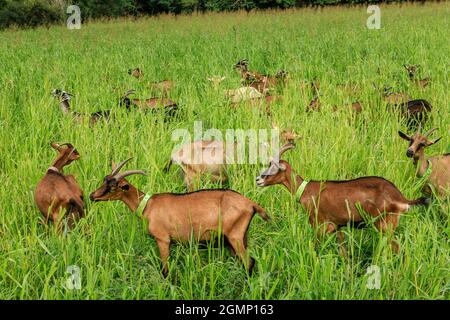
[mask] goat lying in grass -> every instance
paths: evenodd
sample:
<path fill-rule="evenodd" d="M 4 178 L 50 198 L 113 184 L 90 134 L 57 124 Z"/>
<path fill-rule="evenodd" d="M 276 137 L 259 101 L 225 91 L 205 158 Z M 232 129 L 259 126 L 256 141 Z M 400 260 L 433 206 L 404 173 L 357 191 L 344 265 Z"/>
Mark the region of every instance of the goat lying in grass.
<path fill-rule="evenodd" d="M 128 97 L 136 92 L 133 90 L 128 90 L 120 99 L 120 105 L 125 107 L 129 112 L 132 108 L 136 108 L 140 110 L 149 111 L 164 110 L 165 114 L 169 116 L 173 116 L 178 109 L 178 106 L 176 102 L 170 99 L 166 98 L 162 98 L 154 97 L 146 99 L 140 100 L 142 99 L 131 99 Z"/>
<path fill-rule="evenodd" d="M 252 87 L 241 87 L 233 90 L 225 90 L 225 97 L 231 101 L 233 108 L 235 108 L 241 104 L 248 104 L 254 107 L 259 107 L 265 104 L 265 110 L 266 114 L 270 114 L 270 105 L 276 101 L 281 100 L 281 96 L 277 96 L 265 95 L 261 94 L 258 90 Z"/>
<path fill-rule="evenodd" d="M 244 59 L 235 64 L 234 67 L 240 73 L 241 77 L 242 84 L 245 86 L 249 86 L 254 88 L 264 95 L 268 95 L 271 90 L 276 88 L 279 84 L 283 85 L 286 83 L 288 74 L 285 70 L 280 70 L 273 76 L 265 75 L 248 69 L 248 60 Z"/>
<path fill-rule="evenodd" d="M 34 196 L 35 202 L 41 212 L 47 221 L 51 219 L 57 227 L 58 232 L 62 230 L 61 225 L 64 214 L 67 215 L 68 226 L 70 230 L 75 222 L 84 216 L 84 208 L 83 193 L 78 183 L 73 175 L 64 175 L 63 168 L 68 165 L 73 161 L 78 160 L 80 156 L 76 149 L 69 143 L 63 144 L 51 143 L 52 148 L 58 151 L 58 155 L 46 172 L 44 176 L 38 183 L 36 187 Z"/>
<path fill-rule="evenodd" d="M 89 195 L 92 201 L 122 200 L 133 212 L 138 211 L 148 222 L 148 232 L 156 239 L 158 246 L 162 263 L 164 276 L 168 275 L 168 258 L 171 241 L 205 241 L 210 240 L 213 234 L 219 232 L 223 235 L 230 245 L 233 253 L 236 253 L 243 262 L 250 274 L 254 266 L 254 259 L 247 255 L 247 244 L 246 237 L 249 225 L 255 213 L 259 214 L 266 222 L 269 218 L 264 209 L 251 200 L 232 190 L 204 190 L 186 194 L 174 194 L 170 193 L 156 194 L 151 196 L 139 191 L 124 178 L 134 174 L 146 174 L 140 170 L 133 170 L 120 173 L 121 168 L 131 159 L 128 159 L 113 167 L 113 171 L 105 177 L 102 186 Z"/>
<path fill-rule="evenodd" d="M 111 114 L 110 110 L 99 111 L 92 113 L 89 115 L 82 114 L 77 112 L 71 111 L 70 106 L 70 102 L 72 95 L 71 94 L 59 89 L 55 89 L 51 92 L 54 97 L 59 99 L 60 107 L 61 111 L 66 115 L 71 115 L 74 119 L 74 121 L 78 123 L 82 123 L 85 119 L 89 119 L 89 125 L 91 126 L 102 120 L 109 121 L 110 119 L 110 114 Z"/>
<path fill-rule="evenodd" d="M 281 184 L 285 186 L 288 190 L 301 204 L 309 215 L 309 221 L 314 226 L 320 227 L 323 232 L 330 234 L 337 232 L 338 242 L 344 242 L 344 235 L 338 230 L 349 223 L 358 225 L 364 222 L 360 212 L 358 206 L 372 217 L 376 218 L 375 225 L 380 231 L 394 232 L 398 225 L 400 216 L 414 206 L 427 204 L 427 199 L 409 200 L 404 197 L 394 184 L 380 177 L 364 177 L 347 181 L 307 181 L 293 171 L 290 164 L 283 160 L 278 161 L 272 161 L 269 167 L 256 178 L 256 182 L 259 187 Z M 276 159 L 280 159 L 284 152 L 293 148 L 293 144 L 288 143 L 281 148 Z M 391 245 L 394 250 L 398 252 L 398 244 L 392 240 Z M 341 246 L 340 251 L 341 255 L 346 256 L 346 250 Z"/>
<path fill-rule="evenodd" d="M 427 139 L 437 129 L 435 128 L 430 130 L 424 134 L 421 133 L 421 126 L 419 129 L 413 136 L 409 136 L 400 131 L 398 132 L 401 138 L 409 142 L 409 146 L 406 152 L 407 157 L 412 158 L 414 164 L 417 168 L 417 175 L 426 181 L 424 188 L 425 193 L 431 195 L 433 191 L 441 198 L 450 197 L 450 153 L 428 157 L 425 157 L 424 150 L 428 147 L 433 145 L 438 142 L 441 138 L 439 138 L 433 141 Z"/>
<path fill-rule="evenodd" d="M 406 70 L 408 74 L 410 81 L 412 82 L 421 88 L 424 88 L 428 86 L 430 82 L 430 78 L 429 77 L 421 79 L 417 79 L 416 75 L 417 71 L 420 67 L 420 65 L 404 65 L 404 67 Z"/>

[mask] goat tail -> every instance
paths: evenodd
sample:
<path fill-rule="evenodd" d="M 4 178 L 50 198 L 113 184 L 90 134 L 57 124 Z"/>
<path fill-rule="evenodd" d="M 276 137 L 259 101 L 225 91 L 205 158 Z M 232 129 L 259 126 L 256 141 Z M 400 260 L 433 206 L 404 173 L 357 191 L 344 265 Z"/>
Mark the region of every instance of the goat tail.
<path fill-rule="evenodd" d="M 412 200 L 407 203 L 411 206 L 428 206 L 430 203 L 430 198 L 428 197 L 422 197 L 416 200 Z"/>
<path fill-rule="evenodd" d="M 72 198 L 72 199 L 69 200 L 67 211 L 67 214 L 78 213 L 79 217 L 83 217 L 84 215 L 84 206 Z"/>
<path fill-rule="evenodd" d="M 262 207 L 255 203 L 253 205 L 254 213 L 260 214 L 258 215 L 265 221 L 269 221 L 270 219 L 269 215 L 267 213 Z"/>
<path fill-rule="evenodd" d="M 173 162 L 173 160 L 171 159 L 168 161 L 167 162 L 164 167 L 163 170 L 164 173 L 168 173 L 170 169 Z"/>

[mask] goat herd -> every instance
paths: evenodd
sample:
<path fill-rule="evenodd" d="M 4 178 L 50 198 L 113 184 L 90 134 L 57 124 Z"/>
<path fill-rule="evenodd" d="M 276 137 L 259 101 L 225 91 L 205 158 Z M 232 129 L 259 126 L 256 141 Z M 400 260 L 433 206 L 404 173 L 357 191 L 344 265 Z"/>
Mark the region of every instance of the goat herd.
<path fill-rule="evenodd" d="M 269 167 L 256 178 L 256 184 L 260 187 L 280 184 L 287 188 L 308 214 L 310 223 L 322 234 L 336 234 L 339 242 L 340 254 L 345 257 L 347 253 L 343 244 L 344 236 L 340 228 L 348 225 L 357 226 L 364 225 L 368 217 L 374 221 L 374 225 L 381 231 L 392 235 L 398 225 L 400 216 L 413 206 L 428 205 L 430 195 L 447 200 L 450 190 L 450 154 L 426 157 L 423 150 L 440 140 L 429 140 L 434 128 L 423 134 L 421 128 L 432 106 L 425 100 L 411 100 L 406 94 L 390 92 L 390 88 L 385 88 L 383 95 L 387 104 L 398 107 L 407 118 L 409 125 L 419 124 L 417 132 L 411 136 L 399 131 L 400 137 L 408 141 L 407 156 L 412 158 L 418 174 L 425 181 L 423 191 L 427 196 L 416 200 L 407 200 L 392 182 L 380 177 L 363 177 L 346 181 L 307 181 L 293 171 L 290 164 L 281 158 L 285 152 L 295 147 L 295 134 L 288 131 L 282 132 L 286 142 L 279 150 L 275 158 L 280 160 L 270 162 Z M 235 191 L 224 189 L 203 190 L 181 194 L 166 193 L 151 195 L 141 191 L 127 181 L 127 177 L 137 174 L 146 175 L 142 170 L 120 171 L 131 158 L 112 165 L 112 172 L 104 177 L 101 187 L 90 194 L 90 201 L 122 200 L 133 212 L 138 212 L 148 223 L 148 232 L 156 239 L 159 249 L 164 275 L 168 273 L 167 261 L 169 254 L 169 247 L 172 241 L 208 241 L 218 232 L 234 254 L 240 258 L 250 274 L 255 262 L 246 252 L 248 227 L 255 212 L 266 221 L 270 218 L 262 207 Z M 51 147 L 57 151 L 58 155 L 37 185 L 35 192 L 35 202 L 47 221 L 51 219 L 60 233 L 65 225 L 69 231 L 76 221 L 85 216 L 85 204 L 82 190 L 73 175 L 64 175 L 63 168 L 81 157 L 71 143 L 62 144 L 52 143 Z M 248 60 L 241 60 L 234 67 L 240 72 L 243 86 L 235 90 L 225 90 L 234 107 L 243 102 L 269 104 L 283 97 L 272 94 L 279 85 L 283 86 L 288 80 L 288 72 L 280 71 L 272 77 L 248 70 Z M 222 182 L 226 180 L 226 163 L 219 165 L 211 163 L 205 156 L 202 163 L 193 165 L 190 156 L 195 152 L 213 149 L 216 154 L 225 154 L 225 142 L 200 140 L 185 145 L 172 154 L 165 171 L 175 162 L 182 167 L 189 191 L 193 191 L 193 181 L 207 175 L 214 181 Z M 155 110 L 162 109 L 172 115 L 177 109 L 177 103 L 167 97 L 173 84 L 169 79 L 151 85 L 163 91 L 163 97 L 155 97 L 144 100 L 128 98 L 135 91 L 129 90 L 120 98 L 120 104 L 131 110 L 135 108 Z M 71 94 L 55 88 L 53 95 L 59 98 L 62 111 L 78 121 L 88 118 L 91 126 L 101 119 L 109 120 L 111 111 L 101 111 L 88 115 L 72 112 L 69 105 Z M 314 95 L 307 111 L 320 110 L 319 90 L 321 85 L 314 80 L 308 83 L 302 83 L 302 90 L 309 85 Z M 417 79 L 415 75 L 418 66 L 405 66 L 412 82 L 422 87 L 429 85 L 430 79 Z M 132 77 L 143 78 L 143 72 L 137 68 L 128 72 Z M 217 89 L 224 77 L 210 77 L 213 86 Z M 358 113 L 363 109 L 358 101 L 351 105 L 352 110 Z M 392 250 L 398 251 L 398 243 L 391 238 Z"/>

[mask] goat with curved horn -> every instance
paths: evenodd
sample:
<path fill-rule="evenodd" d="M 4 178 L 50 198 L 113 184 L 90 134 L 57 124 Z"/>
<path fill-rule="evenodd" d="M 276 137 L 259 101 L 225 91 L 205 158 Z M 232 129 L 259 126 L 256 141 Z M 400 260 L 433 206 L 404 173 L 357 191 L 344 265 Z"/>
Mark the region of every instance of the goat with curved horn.
<path fill-rule="evenodd" d="M 114 176 L 114 178 L 118 181 L 125 178 L 125 177 L 136 174 L 147 175 L 145 171 L 141 170 L 130 170 L 123 173 L 120 173 Z"/>
<path fill-rule="evenodd" d="M 157 239 L 164 276 L 168 274 L 168 261 L 171 241 L 205 241 L 210 239 L 212 233 L 218 234 L 219 227 L 222 235 L 229 242 L 233 250 L 242 261 L 250 274 L 255 262 L 247 253 L 246 233 L 253 216 L 257 214 L 267 221 L 269 218 L 265 210 L 255 202 L 232 190 L 222 189 L 203 190 L 192 193 L 180 194 L 165 193 L 152 195 L 143 193 L 123 178 L 135 174 L 146 174 L 140 170 L 130 170 L 121 174 L 117 172 L 131 159 L 127 159 L 114 168 L 113 175 L 106 176 L 101 187 L 90 194 L 91 201 L 100 201 L 121 200 L 134 212 L 138 212 L 148 223 L 148 232 Z"/>
<path fill-rule="evenodd" d="M 129 158 L 121 162 L 116 166 L 117 165 L 113 165 L 113 169 L 110 175 L 112 176 L 116 176 L 125 164 L 129 162 L 129 161 L 134 158 L 132 157 Z"/>
<path fill-rule="evenodd" d="M 360 211 L 361 208 L 372 217 L 379 217 L 383 212 L 387 212 L 383 219 L 377 219 L 376 226 L 380 231 L 390 230 L 394 231 L 397 226 L 401 214 L 405 212 L 412 206 L 428 204 L 425 198 L 415 200 L 409 200 L 405 198 L 395 185 L 381 177 L 361 177 L 353 180 L 343 181 L 307 181 L 293 171 L 291 165 L 286 161 L 280 159 L 278 164 L 274 162 L 256 178 L 257 186 L 262 187 L 279 184 L 283 185 L 302 206 L 309 216 L 310 223 L 314 226 L 320 227 L 319 231 L 329 234 L 337 233 L 338 240 L 342 243 L 345 235 L 339 229 L 350 223 L 360 224 L 364 221 Z M 284 145 L 281 150 L 280 154 L 294 147 L 292 145 Z M 397 242 L 392 242 L 392 247 L 396 252 L 398 248 Z M 341 246 L 340 251 L 341 255 L 346 256 L 345 248 Z"/>

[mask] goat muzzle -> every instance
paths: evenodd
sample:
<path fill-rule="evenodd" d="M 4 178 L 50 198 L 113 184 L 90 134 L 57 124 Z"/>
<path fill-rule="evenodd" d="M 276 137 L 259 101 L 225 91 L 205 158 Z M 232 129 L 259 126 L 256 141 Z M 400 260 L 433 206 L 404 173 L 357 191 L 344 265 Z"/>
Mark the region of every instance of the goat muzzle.
<path fill-rule="evenodd" d="M 413 150 L 409 149 L 407 149 L 406 154 L 407 157 L 411 158 L 415 155 L 414 154 Z"/>

